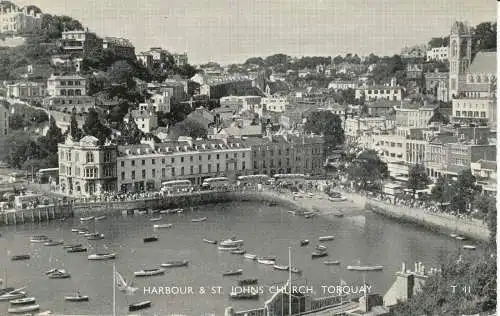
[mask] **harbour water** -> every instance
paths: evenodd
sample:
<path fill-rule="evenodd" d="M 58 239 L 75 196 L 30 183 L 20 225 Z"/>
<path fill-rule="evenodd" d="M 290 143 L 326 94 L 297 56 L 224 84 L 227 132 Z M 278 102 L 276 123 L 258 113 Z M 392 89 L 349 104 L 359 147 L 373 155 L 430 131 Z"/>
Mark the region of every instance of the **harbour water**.
<path fill-rule="evenodd" d="M 113 261 L 120 273 L 127 279 L 132 279 L 134 271 L 157 267 L 163 262 L 171 260 L 189 260 L 189 266 L 169 269 L 164 275 L 134 279 L 134 285 L 140 289 L 132 296 L 126 296 L 117 290 L 116 301 L 118 315 L 126 315 L 128 304 L 144 300 L 152 300 L 152 308 L 141 311 L 141 315 L 168 314 L 201 315 L 222 315 L 226 306 L 233 306 L 237 311 L 261 307 L 270 296 L 274 285 L 282 285 L 288 277 L 288 273 L 217 249 L 216 245 L 204 243 L 203 238 L 220 240 L 234 236 L 244 240 L 244 248 L 247 252 L 261 256 L 278 256 L 277 264 L 288 265 L 288 247 L 292 246 L 292 265 L 303 270 L 302 275 L 293 275 L 294 283 L 305 285 L 318 297 L 329 296 L 326 286 L 338 286 L 341 279 L 353 288 L 361 286 L 364 280 L 371 285 L 371 293 L 385 293 L 393 281 L 393 274 L 400 269 L 402 260 L 408 262 L 421 261 L 426 267 L 437 267 L 448 255 L 461 249 L 463 242 L 408 224 L 401 224 L 355 207 L 349 202 L 341 202 L 336 206 L 345 212 L 345 217 L 314 217 L 310 219 L 289 214 L 287 208 L 256 203 L 230 203 L 187 209 L 182 214 L 162 215 L 161 222 L 150 222 L 151 215 L 109 217 L 101 221 L 82 223 L 76 218 L 46 223 L 1 227 L 0 248 L 7 253 L 0 255 L 1 279 L 6 271 L 8 285 L 16 287 L 27 286 L 28 296 L 35 296 L 42 309 L 67 314 L 81 314 L 106 315 L 112 312 Z M 259 300 L 237 301 L 229 299 L 229 293 L 238 279 L 257 278 L 264 291 Z M 80 243 L 90 248 L 88 253 L 68 253 L 60 246 L 52 247 L 29 243 L 31 235 L 46 235 L 55 240 L 63 240 L 67 243 Z M 328 248 L 329 257 L 310 259 L 319 236 L 334 235 L 336 239 L 324 243 Z M 98 241 L 88 241 L 81 235 L 71 232 L 72 227 L 85 227 L 105 234 L 105 239 Z M 344 266 L 358 264 L 358 259 L 361 264 L 385 266 L 383 271 L 364 273 L 347 271 Z M 70 279 L 48 279 L 44 272 L 50 268 L 65 268 L 72 274 Z M 117 259 L 109 261 L 88 261 L 87 255 L 96 252 L 112 251 L 117 253 Z M 78 290 L 91 298 L 89 302 L 71 303 L 64 301 L 64 297 Z M 8 254 L 25 254 L 31 254 L 31 259 L 26 261 L 10 261 Z M 243 269 L 243 275 L 223 277 L 221 273 L 239 268 Z M 172 223 L 174 228 L 153 230 L 153 224 Z M 154 235 L 160 237 L 158 242 L 144 243 L 142 238 Z M 324 265 L 324 260 L 340 260 L 342 265 Z M 207 215 L 208 221 L 191 223 L 191 219 Z M 9 304 L 0 301 L 0 314 L 5 314 Z M 310 244 L 304 248 L 299 245 L 301 239 L 310 239 Z M 206 293 L 199 294 L 202 286 Z M 166 294 L 175 290 L 177 294 Z"/>

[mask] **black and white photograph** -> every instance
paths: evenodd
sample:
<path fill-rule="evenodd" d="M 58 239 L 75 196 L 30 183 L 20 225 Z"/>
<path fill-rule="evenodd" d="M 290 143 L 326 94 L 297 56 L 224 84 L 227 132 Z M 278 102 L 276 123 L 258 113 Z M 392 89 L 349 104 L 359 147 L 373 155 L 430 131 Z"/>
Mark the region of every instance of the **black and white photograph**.
<path fill-rule="evenodd" d="M 0 0 L 0 315 L 99 316 L 497 316 L 497 15 L 500 5 L 489 0 Z"/>

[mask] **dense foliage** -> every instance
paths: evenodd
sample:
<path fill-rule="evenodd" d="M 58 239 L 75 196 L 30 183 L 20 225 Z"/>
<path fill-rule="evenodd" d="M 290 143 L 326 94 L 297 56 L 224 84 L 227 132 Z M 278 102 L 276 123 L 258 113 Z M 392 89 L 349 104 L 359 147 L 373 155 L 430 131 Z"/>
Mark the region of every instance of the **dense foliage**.
<path fill-rule="evenodd" d="M 325 151 L 329 151 L 335 149 L 339 145 L 344 144 L 345 138 L 344 131 L 342 127 L 342 121 L 338 115 L 334 114 L 330 111 L 314 111 L 308 116 L 305 124 L 304 129 L 307 133 L 313 133 L 317 135 L 323 135 L 325 142 Z"/>
<path fill-rule="evenodd" d="M 111 129 L 102 123 L 97 112 L 93 109 L 90 109 L 88 114 L 83 125 L 83 131 L 85 135 L 92 136 L 96 137 L 101 145 L 105 143 L 107 139 L 109 139 L 111 135 Z"/>
<path fill-rule="evenodd" d="M 195 138 L 206 138 L 208 132 L 206 128 L 200 123 L 194 120 L 188 118 L 178 123 L 171 128 L 170 133 L 171 138 L 176 139 L 180 136 L 187 136 Z"/>
<path fill-rule="evenodd" d="M 424 165 L 420 164 L 416 164 L 411 167 L 409 173 L 407 185 L 409 189 L 413 190 L 414 195 L 416 191 L 419 190 L 425 189 L 430 182 L 430 180 L 428 176 Z"/>
<path fill-rule="evenodd" d="M 349 180 L 354 181 L 356 187 L 363 190 L 380 189 L 382 180 L 388 176 L 388 169 L 387 164 L 380 159 L 376 151 L 372 150 L 365 150 L 357 155 L 357 156 L 350 165 L 347 170 Z"/>

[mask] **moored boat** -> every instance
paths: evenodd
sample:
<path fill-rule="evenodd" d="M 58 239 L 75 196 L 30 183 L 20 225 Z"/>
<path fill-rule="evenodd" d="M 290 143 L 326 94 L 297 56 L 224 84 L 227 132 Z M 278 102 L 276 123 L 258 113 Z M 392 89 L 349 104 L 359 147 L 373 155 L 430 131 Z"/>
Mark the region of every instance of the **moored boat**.
<path fill-rule="evenodd" d="M 66 270 L 62 269 L 57 269 L 51 273 L 48 274 L 48 277 L 51 279 L 63 279 L 70 278 L 71 276 Z"/>
<path fill-rule="evenodd" d="M 170 224 L 156 224 L 152 226 L 157 229 L 160 228 L 170 228 L 174 225 Z"/>
<path fill-rule="evenodd" d="M 91 233 L 93 234 L 89 234 L 85 237 L 89 240 L 99 240 L 104 239 L 104 234 L 100 233 Z"/>
<path fill-rule="evenodd" d="M 275 265 L 276 261 L 276 259 L 266 258 L 257 258 L 257 262 L 262 264 L 269 265 Z"/>
<path fill-rule="evenodd" d="M 95 218 L 94 216 L 90 216 L 88 217 L 84 217 L 80 218 L 80 221 L 84 222 L 92 220 L 96 219 Z"/>
<path fill-rule="evenodd" d="M 323 263 L 326 265 L 340 265 L 340 261 L 324 261 Z"/>
<path fill-rule="evenodd" d="M 68 251 L 66 252 L 71 253 L 86 252 L 87 250 L 88 249 L 81 246 L 77 247 L 73 247 L 66 250 Z"/>
<path fill-rule="evenodd" d="M 33 236 L 30 238 L 30 242 L 33 243 L 44 243 L 48 241 L 50 241 L 49 240 L 48 236 L 42 235 L 38 235 L 40 236 Z"/>
<path fill-rule="evenodd" d="M 243 255 L 247 252 L 245 250 L 239 249 L 235 249 L 237 250 L 233 250 L 229 253 L 239 255 Z"/>
<path fill-rule="evenodd" d="M 14 290 L 14 291 L 0 295 L 0 301 L 8 301 L 17 299 L 22 298 L 26 296 L 26 292 L 22 291 L 18 291 Z"/>
<path fill-rule="evenodd" d="M 164 263 L 161 264 L 161 267 L 168 268 L 179 267 L 183 267 L 188 266 L 189 262 L 190 261 L 184 260 L 180 260 L 182 261 L 168 261 Z"/>
<path fill-rule="evenodd" d="M 82 235 L 89 234 L 89 230 L 85 228 L 84 229 L 80 229 L 78 232 L 79 235 Z"/>
<path fill-rule="evenodd" d="M 115 259 L 116 255 L 115 253 L 95 253 L 97 254 L 92 254 L 88 256 L 88 260 L 104 260 Z"/>
<path fill-rule="evenodd" d="M 476 246 L 472 245 L 464 245 L 463 248 L 469 250 L 475 250 L 476 248 Z"/>
<path fill-rule="evenodd" d="M 95 217 L 95 221 L 99 221 L 105 219 L 106 219 L 106 217 L 108 216 L 105 215 L 101 216 Z"/>
<path fill-rule="evenodd" d="M 250 291 L 251 292 L 233 292 L 229 294 L 230 298 L 235 299 L 258 299 L 259 297 L 259 293 Z"/>
<path fill-rule="evenodd" d="M 27 298 L 23 298 L 12 300 L 10 302 L 11 305 L 26 305 L 33 304 L 36 302 L 36 298 L 34 297 L 25 297 Z"/>
<path fill-rule="evenodd" d="M 80 293 L 76 293 L 75 295 L 66 296 L 64 297 L 65 301 L 74 302 L 82 302 L 89 301 L 89 297 L 86 295 L 81 295 Z"/>
<path fill-rule="evenodd" d="M 190 221 L 192 222 L 202 222 L 207 220 L 207 217 L 202 217 L 200 218 L 195 218 Z"/>
<path fill-rule="evenodd" d="M 25 313 L 36 311 L 40 309 L 40 305 L 36 304 L 35 305 L 31 305 L 16 307 L 9 308 L 7 311 L 10 313 L 16 314 Z"/>
<path fill-rule="evenodd" d="M 334 240 L 335 236 L 322 236 L 321 238 L 320 236 L 318 240 L 321 241 L 329 241 Z"/>
<path fill-rule="evenodd" d="M 0 296 L 5 294 L 8 293 L 15 291 L 17 290 L 13 287 L 8 287 L 6 288 L 0 289 Z"/>
<path fill-rule="evenodd" d="M 204 239 L 202 240 L 206 243 L 213 244 L 217 244 L 217 241 L 215 240 Z"/>
<path fill-rule="evenodd" d="M 256 278 L 252 279 L 243 279 L 238 281 L 238 284 L 239 286 L 250 285 L 258 283 L 258 279 L 254 279 Z"/>
<path fill-rule="evenodd" d="M 295 267 L 291 267 L 290 270 L 290 272 L 297 274 L 301 274 L 302 272 L 301 270 Z"/>
<path fill-rule="evenodd" d="M 309 240 L 301 240 L 300 242 L 300 246 L 305 246 L 309 244 Z"/>
<path fill-rule="evenodd" d="M 71 231 L 74 232 L 78 233 L 81 229 L 82 228 L 72 228 Z"/>
<path fill-rule="evenodd" d="M 229 271 L 223 273 L 223 274 L 221 275 L 226 276 L 241 275 L 243 273 L 243 269 L 239 269 L 235 270 Z"/>
<path fill-rule="evenodd" d="M 155 222 L 163 220 L 162 219 L 161 215 L 160 217 L 151 218 L 150 221 L 151 222 Z"/>
<path fill-rule="evenodd" d="M 12 261 L 29 260 L 30 259 L 30 255 L 26 254 L 22 254 L 18 255 L 13 255 L 11 258 Z"/>
<path fill-rule="evenodd" d="M 383 266 L 379 265 L 371 266 L 360 266 L 358 265 L 354 266 L 350 266 L 350 265 L 346 267 L 347 270 L 354 271 L 379 271 L 383 270 Z"/>
<path fill-rule="evenodd" d="M 320 245 L 316 245 L 315 248 L 316 249 L 322 251 L 328 250 L 327 249 L 327 247 L 323 245 L 319 244 Z"/>
<path fill-rule="evenodd" d="M 273 265 L 273 268 L 277 270 L 288 271 L 289 269 L 289 267 L 285 265 L 275 265 L 277 264 Z"/>
<path fill-rule="evenodd" d="M 144 309 L 151 307 L 152 302 L 150 301 L 141 301 L 143 302 L 134 303 L 129 305 L 129 312 L 136 311 Z"/>
<path fill-rule="evenodd" d="M 240 239 L 240 240 L 235 239 L 231 238 L 233 239 L 227 239 L 221 242 L 220 243 L 221 246 L 230 246 L 228 247 L 235 246 L 242 246 L 244 242 L 244 241 Z"/>
<path fill-rule="evenodd" d="M 313 259 L 316 258 L 328 256 L 328 253 L 325 251 L 317 251 L 312 253 L 312 257 Z"/>
<path fill-rule="evenodd" d="M 451 238 L 456 238 L 458 235 L 454 233 L 453 233 L 451 234 L 450 235 Z"/>
<path fill-rule="evenodd" d="M 149 236 L 151 237 L 147 237 L 143 238 L 143 242 L 145 242 L 145 243 L 158 241 L 158 237 L 154 236 Z"/>
<path fill-rule="evenodd" d="M 160 275 L 165 273 L 165 269 L 161 268 L 156 268 L 152 269 L 145 269 L 138 271 L 134 272 L 134 276 L 139 277 L 144 277 L 151 276 Z"/>
<path fill-rule="evenodd" d="M 71 244 L 67 245 L 65 245 L 64 244 L 63 249 L 69 249 L 77 247 L 82 247 L 82 244 Z"/>
<path fill-rule="evenodd" d="M 459 236 L 454 237 L 458 240 L 462 240 L 460 241 L 466 240 L 466 237 L 460 236 Z"/>
<path fill-rule="evenodd" d="M 60 240 L 61 241 L 59 241 L 50 240 L 46 242 L 45 241 L 44 246 L 54 246 L 63 245 L 64 242 Z"/>
<path fill-rule="evenodd" d="M 255 260 L 257 259 L 257 255 L 248 253 L 245 253 L 244 256 L 246 259 Z"/>
<path fill-rule="evenodd" d="M 218 250 L 225 251 L 232 251 L 240 249 L 239 246 L 218 246 Z"/>
<path fill-rule="evenodd" d="M 296 211 L 294 211 L 291 210 L 287 212 L 292 215 L 296 215 Z"/>

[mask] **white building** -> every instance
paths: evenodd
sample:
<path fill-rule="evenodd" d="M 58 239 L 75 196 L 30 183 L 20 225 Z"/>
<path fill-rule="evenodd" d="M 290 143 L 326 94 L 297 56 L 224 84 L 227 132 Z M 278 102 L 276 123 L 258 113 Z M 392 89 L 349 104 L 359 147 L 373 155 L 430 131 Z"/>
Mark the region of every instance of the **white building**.
<path fill-rule="evenodd" d="M 402 98 L 402 88 L 396 85 L 396 79 L 392 77 L 390 85 L 380 85 L 364 86 L 356 88 L 355 93 L 355 98 L 360 99 L 364 97 L 366 101 L 372 100 L 383 99 L 394 101 L 400 101 Z"/>
<path fill-rule="evenodd" d="M 163 91 L 162 93 L 158 93 L 151 96 L 149 100 L 145 103 L 140 103 L 139 106 L 140 110 L 146 111 L 150 109 L 154 109 L 155 112 L 160 112 L 169 113 L 170 111 L 170 98 L 171 98 L 168 91 Z"/>
<path fill-rule="evenodd" d="M 7 96 L 11 98 L 15 98 L 23 100 L 27 100 L 38 99 L 45 97 L 46 92 L 46 88 L 45 84 L 37 82 L 24 81 L 20 81 L 15 83 L 7 85 Z"/>
<path fill-rule="evenodd" d="M 9 118 L 10 114 L 9 110 L 9 106 L 7 102 L 0 102 L 0 136 L 5 136 L 9 134 Z"/>
<path fill-rule="evenodd" d="M 128 123 L 131 117 L 135 122 L 139 129 L 146 134 L 150 133 L 158 127 L 158 119 L 157 115 L 153 111 L 143 110 L 132 110 L 129 115 L 126 115 L 124 119 L 125 122 Z"/>
<path fill-rule="evenodd" d="M 287 106 L 289 103 L 287 99 L 287 97 L 281 96 L 269 96 L 271 97 L 266 97 L 262 98 L 261 103 L 262 107 L 266 110 L 272 112 L 281 113 L 285 111 Z"/>
<path fill-rule="evenodd" d="M 34 32 L 40 28 L 41 24 L 42 13 L 40 9 L 32 5 L 21 8 L 14 4 L 8 1 L 2 1 L 0 4 L 0 33 L 5 34 L 21 34 Z"/>
<path fill-rule="evenodd" d="M 358 85 L 355 81 L 348 81 L 336 80 L 329 83 L 328 88 L 329 89 L 336 91 L 351 89 L 356 89 Z"/>
<path fill-rule="evenodd" d="M 435 47 L 428 50 L 426 54 L 426 60 L 429 61 L 444 61 L 448 60 L 449 47 L 445 46 L 440 46 L 442 47 Z"/>
<path fill-rule="evenodd" d="M 61 76 L 52 74 L 47 81 L 47 95 L 52 96 L 82 96 L 86 95 L 86 79 L 79 75 L 61 75 Z"/>

